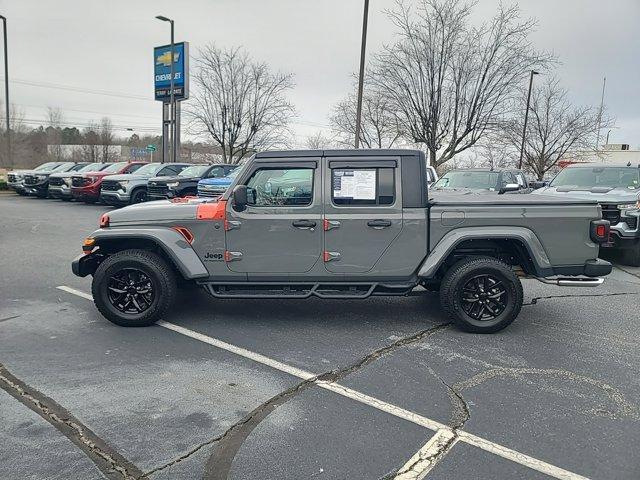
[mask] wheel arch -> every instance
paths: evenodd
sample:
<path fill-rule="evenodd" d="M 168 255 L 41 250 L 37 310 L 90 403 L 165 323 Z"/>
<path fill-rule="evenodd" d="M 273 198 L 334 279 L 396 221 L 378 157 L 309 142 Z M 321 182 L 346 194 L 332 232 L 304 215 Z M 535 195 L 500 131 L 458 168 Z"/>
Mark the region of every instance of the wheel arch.
<path fill-rule="evenodd" d="M 441 275 L 443 271 L 462 258 L 472 256 L 491 256 L 502 260 L 512 265 L 520 265 L 526 274 L 544 277 L 553 274 L 553 270 L 544 248 L 535 233 L 529 229 L 522 227 L 478 227 L 476 228 L 463 228 L 450 231 L 441 239 L 423 262 L 418 271 L 418 277 L 425 279 L 432 279 Z"/>
<path fill-rule="evenodd" d="M 98 248 L 98 254 L 105 256 L 124 250 L 133 249 L 138 249 L 156 252 L 172 266 L 180 277 L 186 280 L 209 277 L 209 273 L 195 251 L 180 233 L 170 228 L 155 228 L 153 229 L 125 229 L 117 230 L 105 229 L 94 232 L 91 237 L 95 239 L 95 244 Z"/>

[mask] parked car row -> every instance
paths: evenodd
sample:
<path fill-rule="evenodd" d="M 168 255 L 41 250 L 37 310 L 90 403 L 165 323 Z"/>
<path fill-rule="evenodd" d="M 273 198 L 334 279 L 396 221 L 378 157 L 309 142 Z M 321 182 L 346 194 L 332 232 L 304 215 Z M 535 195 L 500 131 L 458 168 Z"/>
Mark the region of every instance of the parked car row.
<path fill-rule="evenodd" d="M 32 170 L 16 170 L 8 173 L 8 186 L 21 195 L 56 198 L 69 201 L 73 199 L 87 203 L 101 202 L 109 205 L 120 206 L 148 201 L 198 195 L 199 182 L 215 181 L 213 190 L 205 186 L 206 196 L 217 196 L 223 193 L 233 180 L 229 175 L 236 169 L 236 165 L 221 164 L 153 163 L 133 161 L 129 162 L 90 163 L 86 162 L 47 162 Z"/>

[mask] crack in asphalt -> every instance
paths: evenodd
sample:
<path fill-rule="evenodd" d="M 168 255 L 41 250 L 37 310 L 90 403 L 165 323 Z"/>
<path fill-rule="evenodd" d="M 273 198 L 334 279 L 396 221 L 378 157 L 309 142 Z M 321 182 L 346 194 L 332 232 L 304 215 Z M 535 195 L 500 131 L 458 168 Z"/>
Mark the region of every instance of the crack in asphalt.
<path fill-rule="evenodd" d="M 635 277 L 640 278 L 640 273 L 635 273 L 624 268 L 619 265 L 616 265 L 616 269 L 617 268 L 622 271 Z"/>
<path fill-rule="evenodd" d="M 432 440 L 428 441 L 429 449 L 424 447 L 414 456 L 411 464 L 404 466 L 396 471 L 391 472 L 380 478 L 380 480 L 392 480 L 397 478 L 408 479 L 416 479 L 420 478 L 429 471 L 444 457 L 457 441 L 459 437 L 458 430 L 462 429 L 471 416 L 469 405 L 457 388 L 448 383 L 430 367 L 426 367 L 431 374 L 446 387 L 452 408 L 449 424 L 450 430 L 446 430 L 442 429 L 436 432 Z M 430 445 L 431 441 L 434 441 L 434 445 Z"/>
<path fill-rule="evenodd" d="M 437 325 L 408 336 L 401 338 L 366 355 L 354 363 L 345 367 L 332 370 L 302 381 L 268 400 L 260 405 L 236 423 L 229 427 L 224 433 L 197 446 L 185 454 L 161 466 L 142 474 L 139 478 L 146 478 L 160 471 L 168 468 L 186 459 L 206 446 L 217 444 L 216 448 L 209 458 L 205 467 L 204 480 L 222 480 L 227 478 L 234 458 L 245 440 L 254 429 L 274 410 L 318 382 L 334 383 L 357 371 L 397 349 L 419 341 L 448 328 L 451 323 Z"/>
<path fill-rule="evenodd" d="M 21 381 L 9 372 L 4 365 L 0 364 L 0 388 L 5 391 L 28 408 L 36 413 L 52 425 L 80 449 L 98 468 L 108 478 L 123 480 L 136 480 L 142 473 L 136 466 L 110 447 L 91 430 L 55 401 Z"/>
<path fill-rule="evenodd" d="M 549 299 L 564 298 L 571 298 L 594 297 L 606 297 L 613 296 L 636 295 L 640 295 L 640 292 L 611 292 L 613 293 L 593 294 L 575 294 L 557 295 L 553 295 L 536 297 L 532 298 L 530 302 L 524 303 L 523 302 L 523 306 L 527 306 L 536 305 L 539 300 Z"/>
<path fill-rule="evenodd" d="M 22 315 L 13 315 L 15 316 L 11 316 L 3 318 L 0 319 L 0 322 L 2 322 L 14 319 L 19 317 Z"/>

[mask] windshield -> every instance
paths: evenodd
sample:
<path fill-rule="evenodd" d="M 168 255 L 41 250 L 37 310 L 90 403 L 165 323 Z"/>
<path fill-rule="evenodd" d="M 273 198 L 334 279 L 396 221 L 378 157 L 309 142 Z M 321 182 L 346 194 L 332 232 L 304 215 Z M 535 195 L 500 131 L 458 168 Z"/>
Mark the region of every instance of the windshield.
<path fill-rule="evenodd" d="M 226 177 L 232 179 L 236 177 L 242 169 L 242 167 L 239 167 L 230 172 Z"/>
<path fill-rule="evenodd" d="M 609 187 L 619 187 L 632 189 L 636 189 L 640 187 L 640 168 L 634 167 L 594 167 L 590 168 L 584 167 L 570 167 L 561 171 L 549 185 L 555 187 L 570 186 L 578 188 Z"/>
<path fill-rule="evenodd" d="M 35 168 L 34 171 L 37 171 L 50 170 L 56 166 L 57 164 L 58 166 L 58 162 L 47 162 Z"/>
<path fill-rule="evenodd" d="M 208 165 L 195 165 L 185 169 L 179 173 L 179 176 L 188 177 L 199 177 L 203 176 L 206 171 L 209 167 Z"/>
<path fill-rule="evenodd" d="M 159 163 L 151 163 L 140 167 L 137 171 L 133 172 L 137 175 L 148 176 L 155 176 L 156 173 L 164 167 L 164 165 Z"/>
<path fill-rule="evenodd" d="M 79 168 L 78 172 L 85 172 L 98 171 L 103 168 L 105 168 L 105 165 L 101 163 L 90 163 L 90 164 L 83 166 L 80 170 Z"/>
<path fill-rule="evenodd" d="M 75 166 L 75 163 L 71 162 L 68 162 L 61 164 L 51 170 L 54 172 L 65 172 L 69 170 Z"/>
<path fill-rule="evenodd" d="M 122 169 L 127 165 L 127 162 L 119 162 L 111 165 L 103 170 L 104 172 L 113 173 L 119 172 Z"/>
<path fill-rule="evenodd" d="M 481 189 L 495 189 L 498 182 L 498 172 L 480 171 L 454 171 L 447 173 L 434 184 L 434 188 L 448 188 L 453 189 L 458 188 Z"/>

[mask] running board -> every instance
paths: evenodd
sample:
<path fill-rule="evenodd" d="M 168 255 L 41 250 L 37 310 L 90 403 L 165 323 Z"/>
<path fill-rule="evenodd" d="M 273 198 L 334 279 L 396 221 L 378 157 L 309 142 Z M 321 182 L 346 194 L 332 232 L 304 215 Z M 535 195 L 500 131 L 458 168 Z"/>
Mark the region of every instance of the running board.
<path fill-rule="evenodd" d="M 408 295 L 415 285 L 411 284 L 349 283 L 297 283 L 293 284 L 268 282 L 268 283 L 233 282 L 229 283 L 201 282 L 200 284 L 213 296 L 217 298 L 291 298 L 304 299 L 312 296 L 330 299 L 363 299 L 373 295 Z"/>
<path fill-rule="evenodd" d="M 596 287 L 602 285 L 604 281 L 604 278 L 598 278 L 570 277 L 548 278 L 535 277 L 534 278 L 543 283 L 548 284 L 566 287 Z"/>

